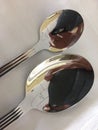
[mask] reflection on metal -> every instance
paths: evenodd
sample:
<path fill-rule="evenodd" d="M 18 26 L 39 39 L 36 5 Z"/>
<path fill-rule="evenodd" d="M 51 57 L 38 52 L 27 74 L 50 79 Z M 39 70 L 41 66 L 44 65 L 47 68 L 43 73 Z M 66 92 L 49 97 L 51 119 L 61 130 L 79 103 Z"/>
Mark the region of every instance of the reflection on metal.
<path fill-rule="evenodd" d="M 47 18 L 43 23 L 40 30 L 42 34 L 48 34 L 50 39 L 50 41 L 49 42 L 51 47 L 55 49 L 50 49 L 50 51 L 55 50 L 57 51 L 61 49 L 61 51 L 65 48 L 67 48 L 73 45 L 78 40 L 82 33 L 84 28 L 84 24 L 83 19 L 79 13 L 75 11 L 71 10 L 62 10 L 57 12 L 53 14 L 52 15 L 52 16 Z"/>
<path fill-rule="evenodd" d="M 46 87 L 48 87 L 48 91 L 49 100 L 46 105 L 45 105 L 41 108 L 45 110 L 45 111 L 54 112 L 62 110 L 67 108 L 73 105 L 83 98 L 88 92 L 92 86 L 94 79 L 94 72 L 92 67 L 88 61 L 84 58 L 80 56 L 76 55 L 72 55 L 68 54 L 69 55 L 62 54 L 64 55 L 58 55 L 51 58 L 45 61 L 36 67 L 30 74 L 27 80 L 26 89 L 27 94 L 34 90 L 35 92 L 36 88 L 36 85 L 38 89 L 38 87 L 42 81 L 46 80 L 47 84 L 48 82 L 48 86 L 46 84 Z"/>
<path fill-rule="evenodd" d="M 75 104 L 79 101 L 88 93 L 92 86 L 94 79 L 94 72 L 92 67 L 88 61 L 82 57 L 81 56 L 69 54 L 70 55 L 59 55 L 52 57 L 49 59 L 48 59 L 36 67 L 30 74 L 27 80 L 26 89 L 26 96 L 22 102 L 14 109 L 6 115 L 0 119 L 1 123 L 0 126 L 1 124 L 0 128 L 3 129 L 6 127 L 18 118 L 22 116 L 26 113 L 32 109 L 37 109 L 42 111 L 51 112 L 56 112 L 67 109 L 68 108 Z"/>
<path fill-rule="evenodd" d="M 4 75 L 6 73 L 18 65 L 22 62 L 34 55 L 38 52 L 44 49 L 46 49 L 53 52 L 58 52 L 62 51 L 67 48 L 68 48 L 74 44 L 80 37 L 82 33 L 84 28 L 84 24 L 83 19 L 79 13 L 73 10 L 62 10 L 54 13 L 47 18 L 46 19 L 41 26 L 40 31 L 40 38 L 39 42 L 33 45 L 33 47 L 19 56 L 1 67 L 0 70 L 0 76 Z"/>

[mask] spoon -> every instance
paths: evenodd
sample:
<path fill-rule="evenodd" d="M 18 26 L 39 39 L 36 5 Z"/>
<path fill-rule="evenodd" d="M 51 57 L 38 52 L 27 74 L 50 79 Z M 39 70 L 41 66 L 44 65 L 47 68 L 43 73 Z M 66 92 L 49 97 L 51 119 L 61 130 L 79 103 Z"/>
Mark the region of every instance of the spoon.
<path fill-rule="evenodd" d="M 46 60 L 40 64 L 34 69 L 32 71 L 28 77 L 27 79 L 26 86 L 26 95 L 23 101 L 19 104 L 17 108 L 16 108 L 5 116 L 1 118 L 1 128 L 5 128 L 7 125 L 11 123 L 19 117 L 22 116 L 33 108 L 33 109 L 37 109 L 45 112 L 56 112 L 67 109 L 68 108 L 80 101 L 89 91 L 91 88 L 93 84 L 94 78 L 94 73 L 93 69 L 91 65 L 87 60 L 82 57 L 78 55 L 66 54 L 68 55 L 63 54 L 62 55 L 58 55 L 50 58 Z"/>
<path fill-rule="evenodd" d="M 61 10 L 54 13 L 48 17 L 47 17 L 43 23 L 40 28 L 40 40 L 35 44 L 34 44 L 32 48 L 18 56 L 18 57 L 7 63 L 0 68 L 0 77 L 16 66 L 20 64 L 22 62 L 34 55 L 40 51 L 44 49 L 47 49 L 48 51 L 55 52 L 60 52 L 67 48 L 68 48 L 74 44 L 78 40 L 82 33 L 84 28 L 84 24 L 83 19 L 79 13 L 73 10 Z"/>
<path fill-rule="evenodd" d="M 89 91 L 90 90 L 94 80 L 94 72 L 92 67 L 90 63 L 84 58 L 82 56 L 69 54 L 65 55 L 66 54 L 60 54 L 62 55 L 55 56 L 45 61 L 39 65 L 32 71 L 28 77 L 26 85 L 26 93 L 37 90 L 36 91 L 36 93 L 40 93 L 39 96 L 39 97 L 34 98 L 34 100 L 35 104 L 32 104 L 33 108 L 34 108 L 38 109 L 42 111 L 43 110 L 49 112 L 55 112 L 63 110 L 68 108 L 80 101 Z M 36 103 L 36 107 L 35 105 Z"/>

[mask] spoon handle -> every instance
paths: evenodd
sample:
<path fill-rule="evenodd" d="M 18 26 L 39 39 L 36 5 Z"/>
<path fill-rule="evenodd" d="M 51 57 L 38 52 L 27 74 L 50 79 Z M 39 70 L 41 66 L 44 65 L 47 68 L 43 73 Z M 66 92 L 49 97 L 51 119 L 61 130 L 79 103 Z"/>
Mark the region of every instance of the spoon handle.
<path fill-rule="evenodd" d="M 36 44 L 34 47 L 33 45 L 33 48 L 28 50 L 28 51 L 25 52 L 20 55 L 14 59 L 7 63 L 1 67 L 0 68 L 0 77 L 7 73 L 9 71 L 14 68 L 18 65 L 32 56 L 36 53 L 37 53 L 36 50 L 37 52 L 36 48 Z"/>

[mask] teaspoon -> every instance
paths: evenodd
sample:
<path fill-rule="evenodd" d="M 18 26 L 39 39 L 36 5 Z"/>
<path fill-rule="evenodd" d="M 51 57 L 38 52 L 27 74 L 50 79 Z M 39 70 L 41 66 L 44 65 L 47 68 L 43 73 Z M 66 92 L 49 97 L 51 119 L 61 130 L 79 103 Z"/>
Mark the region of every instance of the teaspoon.
<path fill-rule="evenodd" d="M 37 109 L 41 111 L 48 112 L 56 112 L 64 110 L 74 105 L 78 102 L 88 93 L 92 86 L 94 81 L 94 72 L 92 67 L 90 63 L 84 58 L 78 55 L 66 54 L 68 55 L 63 54 L 62 55 L 58 55 L 50 58 L 46 60 L 40 64 L 34 69 L 32 71 L 28 77 L 27 79 L 25 92 L 26 90 L 26 95 L 23 101 L 13 110 L 9 113 L 3 117 L 1 119 L 1 127 L 2 129 L 6 127 L 8 125 L 12 123 L 12 122 L 32 109 Z"/>
<path fill-rule="evenodd" d="M 69 9 L 67 10 L 61 10 L 54 13 L 48 17 L 47 17 L 43 23 L 40 28 L 40 40 L 35 44 L 34 44 L 32 48 L 20 55 L 16 58 L 2 66 L 0 69 L 0 76 L 4 75 L 6 73 L 10 70 L 18 65 L 22 62 L 34 55 L 40 51 L 44 49 L 47 49 L 48 51 L 55 52 L 60 52 L 67 48 L 68 48 L 74 44 L 80 37 L 82 33 L 84 28 L 84 24 L 82 16 L 77 12 L 73 10 L 69 10 Z"/>

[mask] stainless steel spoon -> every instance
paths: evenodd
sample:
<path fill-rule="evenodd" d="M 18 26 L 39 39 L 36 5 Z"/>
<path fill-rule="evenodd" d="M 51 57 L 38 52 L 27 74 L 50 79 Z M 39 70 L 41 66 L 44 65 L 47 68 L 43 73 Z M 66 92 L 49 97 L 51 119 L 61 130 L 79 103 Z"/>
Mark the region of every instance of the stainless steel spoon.
<path fill-rule="evenodd" d="M 54 13 L 48 17 L 47 17 L 43 23 L 40 28 L 40 40 L 35 44 L 34 44 L 32 48 L 20 55 L 16 58 L 4 65 L 0 68 L 0 76 L 4 75 L 7 72 L 22 62 L 34 55 L 38 52 L 44 49 L 46 49 L 50 51 L 55 52 L 63 51 L 64 49 L 69 47 L 73 45 L 78 40 L 81 35 L 83 31 L 84 25 L 83 19 L 79 13 L 73 10 L 61 10 L 59 11 Z"/>
<path fill-rule="evenodd" d="M 64 55 L 58 55 L 48 59 L 43 62 L 34 69 L 33 70 L 28 77 L 26 84 L 26 95 L 23 101 L 19 104 L 17 108 L 16 108 L 6 115 L 0 119 L 2 129 L 6 127 L 6 126 L 10 124 L 15 120 L 21 116 L 22 116 L 27 112 L 32 109 L 37 109 L 42 111 L 51 112 L 56 112 L 67 109 L 68 108 L 80 101 L 89 91 L 91 88 L 93 84 L 94 78 L 94 73 L 93 69 L 91 65 L 87 60 L 82 57 L 78 55 L 74 55 L 70 54 L 66 55 L 62 54 Z"/>

